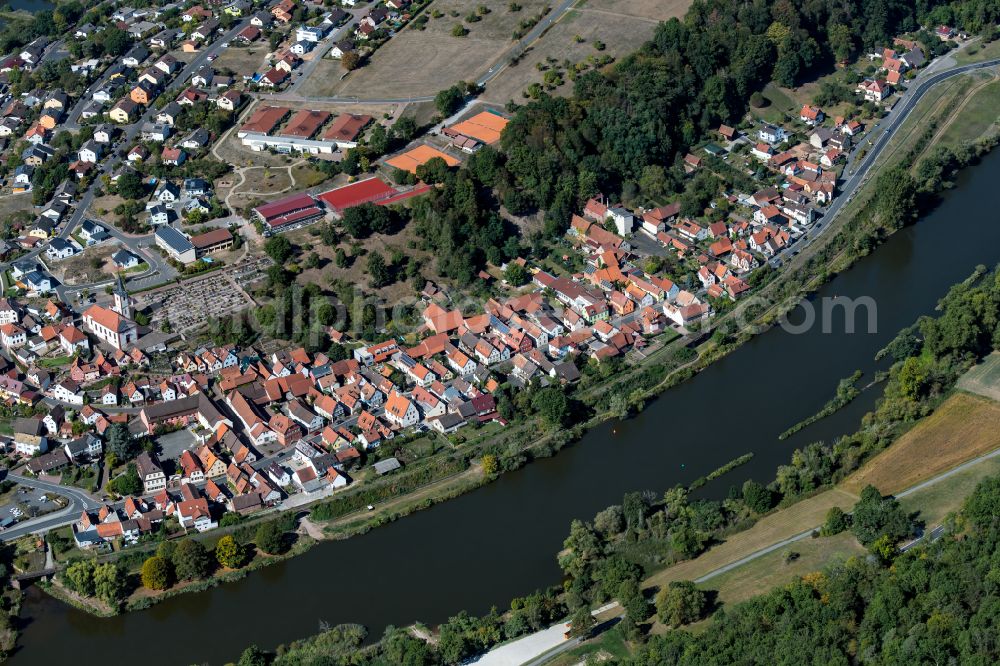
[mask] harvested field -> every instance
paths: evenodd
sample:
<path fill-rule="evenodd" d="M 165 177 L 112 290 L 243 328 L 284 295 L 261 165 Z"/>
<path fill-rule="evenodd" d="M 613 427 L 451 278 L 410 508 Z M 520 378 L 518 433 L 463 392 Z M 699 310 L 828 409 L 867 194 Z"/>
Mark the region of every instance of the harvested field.
<path fill-rule="evenodd" d="M 503 104 L 511 100 L 521 104 L 525 101 L 524 92 L 531 83 L 542 83 L 546 72 L 536 68 L 540 63 L 550 70 L 556 65 L 562 69 L 566 60 L 573 66 L 586 64 L 590 68 L 601 57 L 619 58 L 633 51 L 653 35 L 656 23 L 648 19 L 621 15 L 613 17 L 603 11 L 580 9 L 573 9 L 547 31 L 543 36 L 527 49 L 516 65 L 510 66 L 487 85 L 483 100 Z M 571 94 L 573 85 L 564 70 L 562 85 L 549 90 L 550 94 Z M 595 49 L 595 40 L 604 44 L 604 50 Z M 588 2 L 583 6 L 588 9 L 592 4 Z"/>
<path fill-rule="evenodd" d="M 963 390 L 1000 401 L 1000 353 L 994 351 L 980 363 L 959 379 L 958 387 Z"/>
<path fill-rule="evenodd" d="M 0 197 L 0 217 L 5 219 L 15 213 L 22 212 L 26 213 L 30 218 L 34 216 L 32 204 L 32 193 L 27 192 L 16 194 L 6 194 Z"/>
<path fill-rule="evenodd" d="M 521 22 L 541 12 L 549 4 L 543 0 L 519 0 L 522 10 L 511 13 L 508 0 L 484 0 L 476 4 L 455 0 L 437 0 L 424 10 L 429 19 L 425 31 L 407 27 L 377 50 L 366 65 L 341 81 L 342 69 L 339 62 L 324 60 L 299 92 L 307 96 L 354 95 L 364 97 L 395 97 L 431 95 L 462 80 L 472 80 L 487 70 L 511 46 L 513 34 Z M 465 18 L 480 4 L 491 10 L 477 22 L 465 22 Z M 465 37 L 455 37 L 450 33 L 457 23 L 470 30 Z M 440 14 L 440 18 L 433 18 L 436 12 Z"/>
<path fill-rule="evenodd" d="M 645 41 L 653 36 L 657 23 L 670 18 L 683 16 L 690 5 L 690 0 L 582 0 L 527 50 L 517 65 L 508 68 L 488 85 L 483 98 L 496 103 L 523 102 L 523 92 L 531 83 L 543 83 L 544 73 L 536 68 L 537 64 L 554 62 L 561 64 L 567 60 L 574 65 L 606 55 L 617 59 L 635 50 Z M 569 94 L 573 87 L 565 75 L 564 84 L 548 91 L 553 94 Z M 595 41 L 603 42 L 605 48 L 599 52 L 594 46 Z"/>
<path fill-rule="evenodd" d="M 1000 421 L 1000 404 L 983 397 L 960 393 L 949 398 L 931 415 L 920 422 L 841 485 L 849 491 L 858 492 L 865 486 L 871 484 L 885 494 L 898 492 L 955 467 L 964 462 L 997 448 L 999 443 L 996 434 L 997 425 Z"/>
<path fill-rule="evenodd" d="M 605 12 L 618 17 L 631 17 L 644 18 L 657 22 L 663 21 L 675 17 L 682 18 L 687 11 L 691 4 L 691 0 L 583 0 L 575 8 L 590 12 Z"/>

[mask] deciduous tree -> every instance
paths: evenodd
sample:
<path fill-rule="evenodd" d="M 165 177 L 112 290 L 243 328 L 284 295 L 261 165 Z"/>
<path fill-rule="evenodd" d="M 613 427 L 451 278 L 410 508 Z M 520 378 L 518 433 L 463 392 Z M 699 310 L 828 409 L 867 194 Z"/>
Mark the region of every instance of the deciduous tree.
<path fill-rule="evenodd" d="M 657 612 L 660 621 L 669 626 L 675 627 L 697 621 L 702 618 L 707 607 L 707 599 L 705 593 L 697 588 L 692 581 L 672 581 L 657 594 L 656 601 Z"/>
<path fill-rule="evenodd" d="M 233 536 L 229 535 L 225 535 L 218 540 L 215 551 L 216 559 L 221 566 L 232 569 L 240 568 L 245 563 L 246 557 L 246 550 L 244 546 L 237 542 Z"/>
<path fill-rule="evenodd" d="M 153 590 L 164 590 L 170 587 L 172 583 L 173 575 L 172 566 L 168 560 L 157 555 L 154 555 L 146 560 L 143 564 L 141 571 L 141 577 L 143 585 L 147 588 Z"/>
<path fill-rule="evenodd" d="M 211 573 L 212 563 L 211 557 L 201 542 L 188 538 L 179 543 L 171 558 L 177 577 L 182 580 L 195 580 L 204 578 Z"/>

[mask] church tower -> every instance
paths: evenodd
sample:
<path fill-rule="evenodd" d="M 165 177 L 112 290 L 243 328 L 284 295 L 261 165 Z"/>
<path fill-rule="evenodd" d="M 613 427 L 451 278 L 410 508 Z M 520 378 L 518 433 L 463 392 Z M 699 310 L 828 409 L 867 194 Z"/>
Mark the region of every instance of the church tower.
<path fill-rule="evenodd" d="M 132 320 L 132 309 L 131 300 L 120 273 L 117 278 L 117 283 L 113 294 L 114 298 L 114 310 L 127 319 Z"/>

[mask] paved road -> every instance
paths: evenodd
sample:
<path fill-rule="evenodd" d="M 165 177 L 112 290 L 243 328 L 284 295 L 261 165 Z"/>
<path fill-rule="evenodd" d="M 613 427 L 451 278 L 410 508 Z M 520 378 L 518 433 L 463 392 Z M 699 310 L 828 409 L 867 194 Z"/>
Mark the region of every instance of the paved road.
<path fill-rule="evenodd" d="M 470 662 L 468 666 L 514 666 L 527 665 L 536 666 L 542 664 L 567 650 L 577 646 L 582 642 L 579 638 L 566 639 L 565 634 L 569 629 L 569 622 L 561 622 L 548 628 L 498 646 Z M 618 602 L 612 602 L 590 612 L 595 617 L 618 606 Z"/>
<path fill-rule="evenodd" d="M 762 556 L 808 537 L 822 526 L 817 526 L 806 531 L 775 543 L 752 553 L 743 558 L 716 569 L 696 579 L 694 583 L 702 583 L 741 566 Z M 895 495 L 898 498 L 903 498 L 921 490 L 931 487 L 984 461 L 995 458 L 1000 456 L 1000 448 L 966 462 L 954 468 L 913 486 Z M 936 540 L 942 533 L 936 529 L 931 531 L 931 540 Z"/>
<path fill-rule="evenodd" d="M 142 126 L 154 118 L 158 110 L 151 105 L 135 123 L 125 126 L 123 135 L 116 143 L 109 156 L 100 164 L 92 185 L 85 191 L 76 203 L 74 211 L 58 234 L 58 238 L 68 239 L 85 218 L 93 202 L 97 189 L 102 188 L 101 175 L 111 175 L 123 159 L 119 153 L 132 144 L 141 131 Z M 178 274 L 161 256 L 158 251 L 145 249 L 154 245 L 152 234 L 141 236 L 128 235 L 109 225 L 104 225 L 109 227 L 109 234 L 132 252 L 144 259 L 151 266 L 149 271 L 128 278 L 127 284 L 134 289 L 144 288 L 173 279 Z M 189 80 L 199 68 L 209 62 L 212 57 L 222 50 L 221 44 L 231 40 L 250 23 L 248 18 L 237 23 L 226 33 L 220 36 L 209 46 L 196 55 L 177 75 L 173 83 L 183 83 Z M 61 300 L 70 304 L 74 296 L 85 289 L 91 289 L 96 285 L 58 285 L 55 290 Z M 38 258 L 47 249 L 48 243 L 44 243 L 18 258 L 19 261 Z M 74 109 L 77 119 L 84 100 L 82 98 Z M 9 264 L 0 263 L 0 269 L 5 269 Z M 106 282 L 94 283 L 100 286 Z"/>
<path fill-rule="evenodd" d="M 901 125 L 919 102 L 934 86 L 948 79 L 977 70 L 1000 66 L 1000 59 L 986 61 L 951 68 L 934 73 L 931 65 L 912 83 L 903 98 L 887 116 L 878 123 L 882 130 L 869 146 L 867 140 L 856 146 L 850 156 L 845 174 L 849 172 L 859 153 L 867 148 L 868 152 L 846 180 L 839 184 L 839 193 L 829 208 L 825 210 L 822 222 L 824 227 L 814 232 L 807 232 L 800 241 L 776 256 L 781 259 L 798 253 L 817 239 L 826 231 L 843 207 L 852 199 L 858 188 L 866 182 L 868 174 L 891 139 L 893 131 Z"/>
<path fill-rule="evenodd" d="M 48 482 L 15 474 L 9 474 L 6 478 L 19 484 L 57 494 L 67 498 L 69 502 L 67 507 L 51 514 L 22 522 L 0 533 L 0 541 L 11 541 L 26 535 L 43 532 L 68 525 L 76 521 L 84 510 L 93 510 L 102 505 L 90 495 L 81 489 Z"/>

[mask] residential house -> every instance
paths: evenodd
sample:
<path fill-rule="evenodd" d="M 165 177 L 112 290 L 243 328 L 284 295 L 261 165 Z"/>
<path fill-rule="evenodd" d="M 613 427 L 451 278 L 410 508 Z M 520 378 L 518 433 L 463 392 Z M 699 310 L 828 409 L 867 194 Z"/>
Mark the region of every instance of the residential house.
<path fill-rule="evenodd" d="M 155 455 L 143 450 L 136 459 L 136 465 L 139 476 L 143 483 L 144 489 L 144 494 L 151 494 L 165 489 L 167 481 L 166 476 L 158 459 Z"/>

